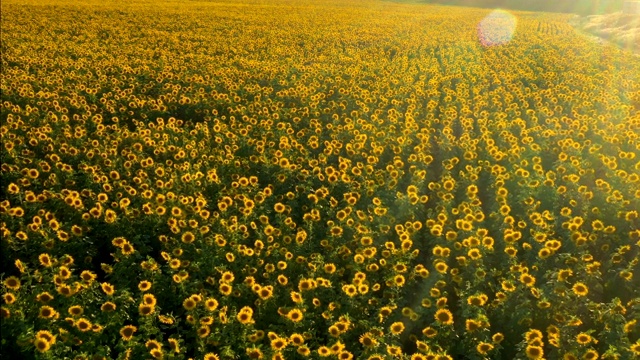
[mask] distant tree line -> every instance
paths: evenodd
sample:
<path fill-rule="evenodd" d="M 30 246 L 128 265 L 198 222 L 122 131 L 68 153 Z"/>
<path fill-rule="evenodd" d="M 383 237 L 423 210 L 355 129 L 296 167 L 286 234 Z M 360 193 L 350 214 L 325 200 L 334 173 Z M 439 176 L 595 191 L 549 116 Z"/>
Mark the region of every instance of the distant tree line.
<path fill-rule="evenodd" d="M 529 1 L 525 0 L 425 0 L 425 2 L 437 4 L 466 6 L 475 7 L 498 8 L 516 10 L 537 11 L 550 12 L 573 13 L 584 15 L 602 14 L 622 11 L 624 0 L 533 0 Z"/>

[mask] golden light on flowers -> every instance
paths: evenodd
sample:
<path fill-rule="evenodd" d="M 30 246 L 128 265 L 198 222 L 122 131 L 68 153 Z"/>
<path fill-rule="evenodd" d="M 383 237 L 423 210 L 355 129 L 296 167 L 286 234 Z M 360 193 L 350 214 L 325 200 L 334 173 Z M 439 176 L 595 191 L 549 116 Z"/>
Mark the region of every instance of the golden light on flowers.
<path fill-rule="evenodd" d="M 302 3 L 281 0 L 170 4 L 153 0 L 144 3 L 5 0 L 2 11 L 3 60 L 0 136 L 0 231 L 6 268 L 2 280 L 2 332 L 20 340 L 16 347 L 66 359 L 79 348 L 114 347 L 117 341 L 129 342 L 122 356 L 159 358 L 195 354 L 212 359 L 224 358 L 224 345 L 241 357 L 277 359 L 299 357 L 440 359 L 474 357 L 546 358 L 575 352 L 575 358 L 606 357 L 614 350 L 627 357 L 637 328 L 633 316 L 638 244 L 640 87 L 637 59 L 625 48 L 594 42 L 577 30 L 579 21 L 567 14 L 406 3 L 318 1 Z M 56 341 L 19 330 L 61 321 L 60 314 L 67 316 Z M 248 329 L 247 335 L 235 336 L 225 328 Z M 562 10 L 578 12 L 579 1 Z M 113 327 L 119 338 L 104 337 Z M 607 331 L 607 345 L 596 336 Z M 535 5 L 548 11 L 552 3 Z M 202 339 L 203 348 L 188 339 Z"/>

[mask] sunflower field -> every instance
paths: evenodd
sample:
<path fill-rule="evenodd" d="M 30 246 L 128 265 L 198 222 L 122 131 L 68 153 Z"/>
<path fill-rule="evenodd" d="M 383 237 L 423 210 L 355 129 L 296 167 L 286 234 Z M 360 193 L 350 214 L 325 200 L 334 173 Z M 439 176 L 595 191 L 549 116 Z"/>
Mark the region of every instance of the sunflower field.
<path fill-rule="evenodd" d="M 367 0 L 144 0 L 132 2 L 113 0 L 2 0 L 0 102 L 1 354 L 16 359 L 564 359 L 640 359 L 640 58 L 615 47 L 594 42 L 568 24 L 569 15 L 506 11 Z"/>

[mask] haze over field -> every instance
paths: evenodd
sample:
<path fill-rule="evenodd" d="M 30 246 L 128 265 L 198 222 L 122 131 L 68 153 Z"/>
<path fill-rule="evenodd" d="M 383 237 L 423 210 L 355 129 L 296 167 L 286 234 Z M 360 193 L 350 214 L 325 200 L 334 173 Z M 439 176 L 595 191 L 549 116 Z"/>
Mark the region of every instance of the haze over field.
<path fill-rule="evenodd" d="M 517 10 L 572 13 L 583 15 L 597 15 L 622 11 L 625 0 L 534 0 L 530 1 L 522 0 L 421 0 L 421 2 L 428 3 L 448 5 L 457 5 L 473 7 L 498 8 Z"/>

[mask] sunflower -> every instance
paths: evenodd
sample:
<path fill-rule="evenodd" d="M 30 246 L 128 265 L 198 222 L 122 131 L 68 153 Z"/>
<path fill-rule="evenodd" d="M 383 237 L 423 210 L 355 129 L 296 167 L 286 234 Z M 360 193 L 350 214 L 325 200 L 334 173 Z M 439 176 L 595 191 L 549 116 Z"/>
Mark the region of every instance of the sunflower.
<path fill-rule="evenodd" d="M 389 355 L 396 356 L 400 356 L 402 353 L 402 349 L 398 346 L 387 345 L 386 350 Z"/>
<path fill-rule="evenodd" d="M 180 353 L 179 342 L 179 341 L 173 338 L 168 338 L 169 346 L 172 350 L 172 351 L 176 353 Z"/>
<path fill-rule="evenodd" d="M 36 333 L 36 338 L 40 338 L 45 340 L 46 341 L 51 344 L 54 344 L 56 341 L 56 336 L 47 330 L 41 330 Z"/>
<path fill-rule="evenodd" d="M 373 336 L 371 333 L 364 333 L 366 334 L 362 334 L 359 338 L 359 342 L 366 348 L 371 348 L 375 347 L 378 343 L 378 342 Z"/>
<path fill-rule="evenodd" d="M 105 282 L 106 283 L 102 283 L 101 286 L 102 290 L 104 291 L 106 295 L 111 296 L 114 294 L 115 290 L 114 286 L 110 284 Z"/>
<path fill-rule="evenodd" d="M 46 340 L 43 338 L 36 338 L 34 342 L 34 345 L 37 350 L 42 353 L 49 351 L 51 347 L 51 343 L 50 343 Z"/>
<path fill-rule="evenodd" d="M 219 290 L 222 295 L 226 296 L 230 295 L 233 289 L 234 288 L 230 285 L 224 283 L 220 285 Z"/>
<path fill-rule="evenodd" d="M 303 317 L 303 314 L 301 310 L 297 309 L 293 309 L 289 311 L 286 316 L 289 320 L 297 323 L 298 322 L 302 321 Z"/>
<path fill-rule="evenodd" d="M 436 271 L 442 274 L 446 274 L 448 269 L 448 265 L 445 263 L 441 261 L 440 261 L 436 263 L 435 266 Z"/>
<path fill-rule="evenodd" d="M 209 311 L 215 311 L 218 306 L 218 302 L 216 299 L 212 298 L 207 298 L 204 303 L 205 308 Z"/>
<path fill-rule="evenodd" d="M 258 292 L 259 297 L 264 301 L 268 300 L 269 299 L 273 296 L 273 287 L 269 285 L 270 286 L 261 287 L 259 291 Z"/>
<path fill-rule="evenodd" d="M 153 306 L 148 305 L 144 304 L 140 304 L 139 307 L 139 313 L 144 316 L 147 316 L 153 314 L 155 311 L 155 307 Z"/>
<path fill-rule="evenodd" d="M 116 304 L 112 302 L 108 301 L 101 305 L 101 311 L 106 312 L 111 312 L 116 310 Z"/>
<path fill-rule="evenodd" d="M 152 294 L 144 294 L 143 297 L 143 303 L 150 306 L 155 306 L 157 302 L 157 301 L 154 295 Z"/>
<path fill-rule="evenodd" d="M 245 306 L 239 311 L 237 315 L 237 319 L 242 325 L 251 324 L 255 322 L 252 318 L 253 313 L 253 309 L 247 306 Z"/>
<path fill-rule="evenodd" d="M 220 360 L 220 357 L 217 355 L 213 353 L 209 353 L 204 355 L 204 360 Z"/>
<path fill-rule="evenodd" d="M 150 290 L 152 284 L 150 281 L 144 280 L 140 282 L 139 281 L 138 287 L 140 291 L 144 292 Z"/>
<path fill-rule="evenodd" d="M 482 294 L 483 295 L 476 296 L 472 296 L 468 297 L 467 302 L 470 305 L 478 306 L 482 306 L 486 303 L 488 299 L 486 295 Z"/>
<path fill-rule="evenodd" d="M 274 210 L 278 213 L 282 213 L 286 210 L 286 206 L 284 204 L 277 202 L 274 206 Z"/>
<path fill-rule="evenodd" d="M 494 346 L 492 344 L 484 342 L 480 342 L 477 346 L 476 349 L 479 354 L 483 355 L 487 355 L 488 352 L 492 350 L 493 350 Z"/>
<path fill-rule="evenodd" d="M 583 345 L 587 345 L 588 344 L 592 341 L 592 337 L 588 334 L 585 333 L 581 333 L 576 336 L 576 340 L 579 344 Z"/>
<path fill-rule="evenodd" d="M 520 282 L 529 287 L 531 287 L 535 284 L 536 278 L 531 275 L 527 273 L 522 273 L 519 279 L 520 281 Z"/>
<path fill-rule="evenodd" d="M 131 340 L 134 334 L 137 331 L 137 327 L 136 327 L 132 325 L 127 325 L 122 328 L 121 327 L 120 334 L 121 336 L 124 341 L 128 341 Z"/>
<path fill-rule="evenodd" d="M 305 340 L 304 336 L 300 334 L 296 333 L 293 333 L 289 338 L 289 339 L 294 346 L 300 346 L 304 344 Z"/>
<path fill-rule="evenodd" d="M 480 259 L 482 256 L 479 250 L 480 249 L 475 248 L 468 251 L 468 255 L 471 259 L 476 260 Z"/>
<path fill-rule="evenodd" d="M 57 311 L 53 308 L 49 306 L 42 306 L 39 311 L 39 317 L 47 319 L 56 317 L 58 315 Z"/>
<path fill-rule="evenodd" d="M 173 318 L 172 318 L 168 316 L 162 315 L 158 315 L 158 318 L 161 323 L 169 325 L 173 324 L 174 322 Z"/>
<path fill-rule="evenodd" d="M 494 344 L 498 344 L 502 342 L 504 339 L 504 335 L 501 333 L 497 333 L 492 336 L 492 340 Z"/>
<path fill-rule="evenodd" d="M 339 328 L 337 326 L 333 325 L 328 328 L 328 330 L 329 334 L 334 337 L 336 337 L 340 336 L 341 332 Z"/>
<path fill-rule="evenodd" d="M 81 272 L 80 276 L 82 280 L 86 283 L 91 283 L 96 279 L 97 275 L 91 271 L 85 270 Z"/>
<path fill-rule="evenodd" d="M 575 294 L 579 296 L 586 296 L 588 293 L 588 288 L 584 283 L 578 282 L 573 285 L 572 289 L 574 293 Z"/>
<path fill-rule="evenodd" d="M 246 353 L 249 359 L 263 359 L 263 355 L 262 351 L 258 348 L 252 347 L 254 348 L 248 348 L 246 349 Z"/>
<path fill-rule="evenodd" d="M 222 273 L 220 281 L 222 283 L 230 283 L 234 281 L 235 277 L 232 271 L 226 271 Z"/>
<path fill-rule="evenodd" d="M 342 286 L 342 289 L 345 294 L 350 297 L 354 297 L 358 292 L 356 286 L 351 284 L 347 284 Z"/>
<path fill-rule="evenodd" d="M 525 338 L 528 343 L 530 343 L 535 340 L 538 339 L 542 339 L 543 337 L 543 335 L 541 331 L 536 329 L 531 329 L 525 333 Z"/>
<path fill-rule="evenodd" d="M 393 335 L 398 335 L 402 333 L 405 329 L 405 325 L 401 322 L 395 322 L 390 326 L 390 330 Z"/>
<path fill-rule="evenodd" d="M 201 338 L 206 338 L 210 333 L 210 327 L 206 325 L 202 325 L 204 326 L 199 327 L 197 331 L 197 335 Z"/>
<path fill-rule="evenodd" d="M 91 330 L 92 326 L 91 322 L 87 319 L 85 318 L 81 318 L 76 321 L 75 325 L 80 331 L 85 332 Z"/>
<path fill-rule="evenodd" d="M 465 328 L 467 332 L 472 332 L 477 330 L 482 327 L 480 322 L 477 321 L 473 319 L 467 319 L 465 322 Z"/>
<path fill-rule="evenodd" d="M 539 346 L 528 345 L 526 349 L 526 354 L 527 358 L 532 360 L 537 359 L 542 359 L 544 354 L 543 348 Z"/>
<path fill-rule="evenodd" d="M 126 256 L 132 255 L 135 251 L 135 250 L 132 244 L 128 242 L 124 244 L 121 249 L 121 253 Z"/>
<path fill-rule="evenodd" d="M 210 316 L 205 316 L 200 319 L 200 324 L 203 325 L 209 325 L 213 324 L 214 320 L 214 318 Z"/>
<path fill-rule="evenodd" d="M 79 316 L 83 314 L 83 309 L 81 306 L 75 305 L 68 308 L 68 313 L 73 316 Z"/>
<path fill-rule="evenodd" d="M 569 277 L 573 275 L 573 271 L 570 269 L 563 269 L 559 271 L 557 277 L 558 281 L 562 282 L 566 281 Z"/>
<path fill-rule="evenodd" d="M 278 337 L 277 336 L 273 339 L 272 339 L 270 344 L 272 349 L 276 351 L 279 351 L 285 348 L 288 344 L 288 340 L 284 338 Z"/>
<path fill-rule="evenodd" d="M 156 359 L 162 359 L 164 356 L 163 350 L 155 348 L 157 349 L 153 349 L 149 352 L 152 357 Z"/>
<path fill-rule="evenodd" d="M 39 259 L 40 264 L 44 267 L 50 267 L 54 264 L 53 263 L 49 254 L 43 253 L 44 254 L 40 254 L 38 259 Z"/>
<path fill-rule="evenodd" d="M 623 331 L 628 334 L 629 333 L 633 331 L 636 326 L 638 322 L 636 319 L 634 319 L 624 324 Z"/>
<path fill-rule="evenodd" d="M 445 325 L 449 325 L 453 324 L 453 316 L 451 312 L 449 310 L 445 309 L 441 309 L 437 310 L 434 316 L 436 321 L 440 323 Z"/>
<path fill-rule="evenodd" d="M 297 353 L 305 357 L 309 356 L 311 354 L 311 350 L 305 345 L 301 345 L 303 346 L 299 346 L 296 351 L 297 351 Z"/>
<path fill-rule="evenodd" d="M 197 305 L 197 301 L 191 295 L 190 297 L 184 300 L 183 303 L 183 307 L 188 311 L 190 311 L 194 309 Z"/>
<path fill-rule="evenodd" d="M 4 286 L 12 290 L 19 290 L 21 286 L 21 282 L 20 281 L 17 277 L 13 276 L 9 276 L 11 277 L 7 277 L 3 282 Z"/>
<path fill-rule="evenodd" d="M 277 279 L 278 283 L 283 286 L 288 284 L 288 279 L 285 275 L 281 274 L 277 276 Z"/>
<path fill-rule="evenodd" d="M 162 347 L 162 343 L 156 340 L 149 340 L 145 342 L 145 347 L 150 350 L 157 349 L 161 349 Z"/>

